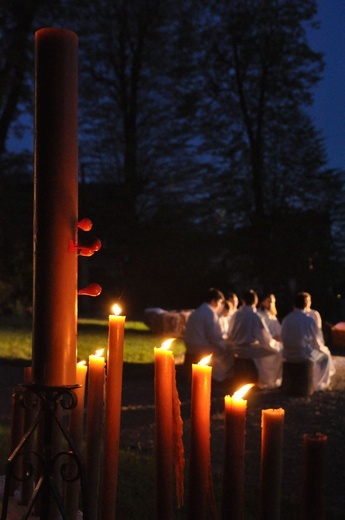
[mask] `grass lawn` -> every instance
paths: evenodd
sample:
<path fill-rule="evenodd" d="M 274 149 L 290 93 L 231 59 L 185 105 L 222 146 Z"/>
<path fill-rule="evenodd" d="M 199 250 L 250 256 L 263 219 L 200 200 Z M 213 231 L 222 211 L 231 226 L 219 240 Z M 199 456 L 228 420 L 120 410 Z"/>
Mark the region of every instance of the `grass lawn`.
<path fill-rule="evenodd" d="M 16 318 L 15 317 L 7 318 L 1 317 L 0 320 L 0 358 L 30 360 L 32 353 L 32 323 L 30 319 Z M 125 325 L 124 361 L 134 363 L 153 363 L 153 350 L 155 346 L 160 346 L 163 340 L 168 338 L 152 334 L 143 322 L 128 321 Z M 78 338 L 77 342 L 78 356 L 78 360 L 86 359 L 98 349 L 107 348 L 108 326 L 108 322 L 104 320 L 80 319 L 78 322 Z M 185 350 L 183 341 L 178 339 L 171 345 L 175 356 L 184 353 Z"/>

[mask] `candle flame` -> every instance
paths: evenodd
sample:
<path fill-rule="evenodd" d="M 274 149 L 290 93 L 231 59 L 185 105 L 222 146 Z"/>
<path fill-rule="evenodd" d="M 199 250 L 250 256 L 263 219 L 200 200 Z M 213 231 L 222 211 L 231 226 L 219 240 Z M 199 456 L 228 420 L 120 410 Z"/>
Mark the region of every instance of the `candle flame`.
<path fill-rule="evenodd" d="M 86 365 L 86 361 L 84 360 L 82 360 L 78 362 L 77 365 L 82 366 Z"/>
<path fill-rule="evenodd" d="M 120 315 L 122 309 L 121 308 L 118 304 L 115 304 L 112 306 L 112 310 L 113 314 L 117 316 Z"/>
<path fill-rule="evenodd" d="M 198 365 L 204 366 L 208 365 L 212 357 L 212 354 L 210 354 L 210 355 L 203 358 L 198 362 Z"/>
<path fill-rule="evenodd" d="M 102 357 L 104 353 L 104 348 L 100 348 L 102 349 L 97 349 L 95 352 L 95 356 L 98 357 Z"/>
<path fill-rule="evenodd" d="M 162 343 L 160 348 L 166 350 L 168 350 L 173 342 L 174 342 L 176 338 L 171 338 L 166 340 Z"/>
<path fill-rule="evenodd" d="M 233 394 L 233 397 L 240 399 L 244 397 L 249 390 L 251 388 L 255 385 L 251 383 L 249 384 L 247 384 L 242 387 Z"/>

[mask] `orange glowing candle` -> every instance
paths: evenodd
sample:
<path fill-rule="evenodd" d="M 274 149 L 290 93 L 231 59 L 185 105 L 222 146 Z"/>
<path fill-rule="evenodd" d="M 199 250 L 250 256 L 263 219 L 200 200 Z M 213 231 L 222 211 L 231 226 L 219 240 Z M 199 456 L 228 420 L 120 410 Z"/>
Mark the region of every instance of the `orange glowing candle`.
<path fill-rule="evenodd" d="M 280 516 L 281 492 L 283 445 L 284 409 L 280 408 L 278 409 L 270 409 L 262 410 L 261 459 L 260 490 L 260 511 L 259 518 L 262 520 L 279 520 Z"/>
<path fill-rule="evenodd" d="M 101 442 L 103 430 L 104 398 L 104 379 L 105 359 L 103 355 L 104 349 L 98 349 L 95 354 L 89 356 L 88 389 L 87 417 L 86 438 L 86 449 L 87 484 L 88 507 L 90 519 L 97 518 L 99 499 L 100 469 L 101 453 Z"/>
<path fill-rule="evenodd" d="M 85 361 L 81 361 L 77 364 L 76 375 L 77 383 L 76 384 L 80 386 L 74 390 L 77 400 L 76 406 L 71 410 L 70 421 L 70 434 L 74 444 L 74 448 L 76 452 L 77 456 L 81 456 L 83 436 L 85 395 L 85 388 L 87 372 L 87 366 Z M 76 518 L 79 504 L 80 480 L 77 480 L 69 484 L 66 489 L 66 508 L 70 518 Z"/>
<path fill-rule="evenodd" d="M 76 381 L 77 297 L 77 252 L 69 252 L 69 241 L 76 242 L 78 213 L 78 39 L 76 34 L 69 30 L 53 28 L 45 28 L 35 32 L 35 143 L 34 166 L 34 247 L 33 342 L 32 354 L 33 370 L 33 382 L 40 385 L 51 386 L 75 385 Z"/>
<path fill-rule="evenodd" d="M 226 395 L 224 399 L 225 403 L 225 450 L 223 480 L 222 515 L 222 519 L 242 520 L 244 517 L 244 464 L 245 442 L 245 430 L 247 401 L 242 398 L 254 384 L 246 384 L 232 396 Z"/>
<path fill-rule="evenodd" d="M 120 428 L 122 385 L 123 359 L 125 316 L 120 316 L 121 309 L 116 305 L 113 309 L 115 314 L 109 316 L 109 329 L 108 342 L 107 365 L 105 417 L 104 450 L 101 513 L 101 518 L 114 520 L 116 515 L 116 499 L 118 468 L 118 460 Z"/>
<path fill-rule="evenodd" d="M 189 491 L 188 518 L 191 520 L 202 520 L 207 518 L 210 507 L 210 491 L 211 469 L 210 444 L 210 419 L 211 397 L 211 385 L 212 367 L 208 365 L 211 356 L 204 358 L 197 364 L 192 365 L 191 411 L 190 456 L 189 483 Z"/>
<path fill-rule="evenodd" d="M 172 491 L 173 487 L 173 387 L 174 361 L 172 352 L 168 350 L 174 339 L 170 339 L 162 343 L 161 348 L 154 348 L 155 374 L 155 451 L 156 473 L 156 518 L 169 520 L 173 518 L 173 495 Z"/>
<path fill-rule="evenodd" d="M 302 492 L 302 518 L 305 520 L 326 520 L 326 484 L 327 462 L 327 436 L 321 433 L 303 434 L 303 469 Z"/>

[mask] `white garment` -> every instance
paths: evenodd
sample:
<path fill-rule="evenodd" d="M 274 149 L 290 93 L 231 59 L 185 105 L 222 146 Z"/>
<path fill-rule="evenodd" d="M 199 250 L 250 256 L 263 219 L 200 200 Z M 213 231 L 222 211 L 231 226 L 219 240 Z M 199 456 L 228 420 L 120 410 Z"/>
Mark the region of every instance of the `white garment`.
<path fill-rule="evenodd" d="M 258 386 L 265 388 L 273 388 L 281 385 L 282 377 L 282 348 L 281 343 L 274 340 L 266 325 L 260 318 L 257 313 L 255 307 L 244 305 L 234 314 L 231 320 L 229 330 L 229 337 L 233 345 L 233 351 L 235 355 L 241 358 L 252 358 L 258 370 Z"/>
<path fill-rule="evenodd" d="M 187 323 L 184 336 L 187 352 L 191 354 L 200 356 L 200 359 L 205 356 L 212 354 L 212 358 L 210 363 L 213 367 L 212 372 L 212 377 L 218 381 L 223 381 L 229 375 L 233 362 L 233 357 L 230 351 L 229 343 L 223 339 L 218 314 L 209 304 L 205 302 L 196 309 L 190 316 Z"/>
<path fill-rule="evenodd" d="M 314 319 L 314 320 L 316 324 L 319 329 L 322 329 L 322 321 L 320 313 L 316 310 L 312 309 L 308 309 L 307 311 L 305 308 L 304 313 L 308 316 L 309 316 Z"/>
<path fill-rule="evenodd" d="M 282 326 L 283 356 L 287 361 L 298 362 L 305 359 L 309 359 L 314 362 L 313 378 L 314 390 L 324 390 L 330 385 L 331 377 L 335 372 L 335 368 L 331 354 L 329 350 L 325 345 L 322 336 L 314 318 L 310 316 L 302 309 L 295 309 L 283 319 Z"/>
<path fill-rule="evenodd" d="M 219 316 L 219 323 L 221 328 L 222 336 L 224 339 L 228 337 L 229 321 L 229 316 Z"/>
<path fill-rule="evenodd" d="M 270 333 L 273 338 L 280 338 L 281 336 L 281 325 L 279 321 L 275 315 L 266 310 L 262 309 L 257 309 L 257 313 L 267 326 L 268 329 Z"/>

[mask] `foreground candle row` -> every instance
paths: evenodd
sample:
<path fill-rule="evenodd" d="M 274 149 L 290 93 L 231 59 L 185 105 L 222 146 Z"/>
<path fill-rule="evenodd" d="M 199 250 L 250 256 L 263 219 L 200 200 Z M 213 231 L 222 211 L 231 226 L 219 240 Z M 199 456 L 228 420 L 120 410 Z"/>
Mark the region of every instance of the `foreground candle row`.
<path fill-rule="evenodd" d="M 210 439 L 211 388 L 212 368 L 208 363 L 209 359 L 205 359 L 192 367 L 190 443 L 188 491 L 188 518 L 201 520 L 218 517 L 212 486 Z M 156 518 L 173 519 L 172 480 L 172 456 L 174 437 L 172 426 L 172 389 L 175 383 L 175 376 L 171 377 L 174 365 L 172 353 L 163 348 L 155 350 L 155 356 L 156 456 Z M 247 401 L 243 399 L 244 395 L 254 385 L 248 384 L 232 396 L 226 395 L 224 401 L 225 409 L 224 436 L 225 440 L 221 513 L 222 520 L 244 520 L 244 505 L 245 435 Z M 280 520 L 281 492 L 283 461 L 283 436 L 285 412 L 282 408 L 262 410 L 261 425 L 261 456 L 259 510 L 258 516 L 259 520 Z M 307 520 L 324 519 L 325 473 L 325 449 L 327 438 L 323 434 L 309 435 L 305 434 L 303 438 L 304 455 L 303 476 L 303 498 L 302 502 L 303 518 Z M 319 476 L 315 480 L 315 473 Z"/>

